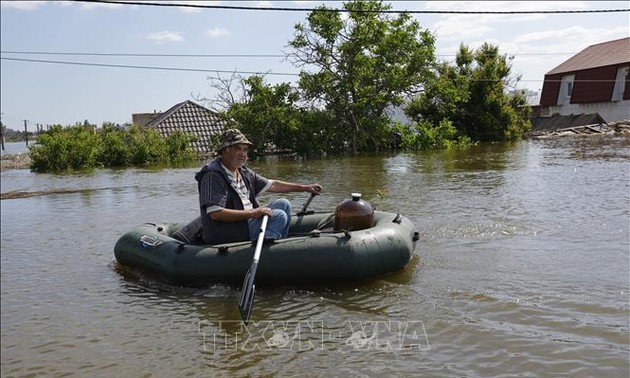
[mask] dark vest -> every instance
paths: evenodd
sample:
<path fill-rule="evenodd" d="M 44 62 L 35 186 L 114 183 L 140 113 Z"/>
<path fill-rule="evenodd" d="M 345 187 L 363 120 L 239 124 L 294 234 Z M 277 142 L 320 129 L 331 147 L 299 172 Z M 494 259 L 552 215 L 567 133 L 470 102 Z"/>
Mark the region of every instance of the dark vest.
<path fill-rule="evenodd" d="M 221 222 L 212 220 L 206 211 L 205 207 L 200 208 L 203 230 L 203 235 L 204 243 L 213 245 L 241 241 L 246 241 L 250 240 L 248 223 L 246 220 L 234 222 Z M 214 185 L 220 185 L 226 190 L 227 194 L 225 208 L 239 210 L 243 210 L 242 202 L 236 190 L 230 185 L 228 175 L 221 169 L 211 168 L 206 164 L 195 176 L 198 182 L 198 189 L 201 194 L 201 186 L 204 175 L 209 175 L 208 182 L 211 187 Z M 259 206 L 255 194 L 252 182 L 253 180 L 251 171 L 245 168 L 240 168 L 239 171 L 247 189 L 249 194 L 249 199 L 255 209 Z M 213 182 L 215 180 L 220 180 L 220 183 Z"/>

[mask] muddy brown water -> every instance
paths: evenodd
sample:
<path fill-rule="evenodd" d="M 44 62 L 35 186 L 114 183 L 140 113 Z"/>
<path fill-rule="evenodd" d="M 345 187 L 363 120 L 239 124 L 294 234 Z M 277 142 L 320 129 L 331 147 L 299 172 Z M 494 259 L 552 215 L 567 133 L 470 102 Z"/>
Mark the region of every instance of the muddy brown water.
<path fill-rule="evenodd" d="M 3 377 L 50 376 L 130 377 L 275 376 L 416 376 L 453 377 L 540 376 L 627 377 L 630 371 L 630 275 L 630 140 L 626 137 L 581 137 L 486 145 L 464 151 L 383 154 L 312 160 L 275 160 L 251 162 L 253 167 L 269 178 L 321 183 L 326 191 L 310 204 L 314 210 L 330 209 L 356 192 L 378 209 L 403 213 L 415 223 L 421 235 L 414 257 L 406 270 L 366 282 L 306 287 L 279 286 L 258 288 L 249 329 L 241 325 L 236 304 L 240 288 L 222 285 L 192 288 L 170 286 L 117 265 L 112 251 L 118 236 L 143 222 L 187 221 L 196 216 L 195 168 L 105 170 L 69 175 L 36 174 L 22 169 L 1 172 L 2 192 L 38 192 L 36 196 L 1 200 L 1 372 Z M 309 196 L 301 193 L 286 195 L 298 209 Z"/>

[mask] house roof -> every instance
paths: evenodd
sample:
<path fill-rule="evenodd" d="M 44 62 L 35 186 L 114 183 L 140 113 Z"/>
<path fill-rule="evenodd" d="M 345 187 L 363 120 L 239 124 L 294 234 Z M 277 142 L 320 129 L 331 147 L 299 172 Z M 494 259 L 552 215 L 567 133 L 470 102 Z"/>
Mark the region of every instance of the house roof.
<path fill-rule="evenodd" d="M 219 114 L 208 109 L 191 101 L 188 100 L 175 105 L 166 111 L 158 115 L 147 123 L 145 127 L 157 128 L 161 134 L 166 135 L 176 131 L 182 131 L 192 135 L 196 136 L 198 140 L 191 143 L 192 147 L 200 154 L 208 154 L 212 153 L 212 137 L 223 132 L 226 124 L 221 118 Z"/>
<path fill-rule="evenodd" d="M 550 71 L 546 75 L 565 73 L 600 67 L 608 66 L 626 63 L 630 63 L 630 37 L 596 44 L 589 46 Z"/>
<path fill-rule="evenodd" d="M 570 115 L 560 116 L 562 115 L 557 115 L 550 117 L 539 117 L 531 119 L 531 128 L 532 132 L 550 131 L 568 128 L 605 123 L 605 120 L 597 113 L 592 113 L 590 114 Z"/>

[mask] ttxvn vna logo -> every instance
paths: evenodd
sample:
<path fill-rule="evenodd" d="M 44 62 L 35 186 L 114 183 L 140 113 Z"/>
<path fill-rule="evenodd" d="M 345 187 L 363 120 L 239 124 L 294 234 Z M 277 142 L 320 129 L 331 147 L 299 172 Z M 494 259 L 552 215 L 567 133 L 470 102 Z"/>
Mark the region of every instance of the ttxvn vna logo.
<path fill-rule="evenodd" d="M 338 324 L 327 324 L 323 321 L 252 321 L 246 326 L 240 321 L 222 321 L 199 321 L 198 330 L 204 350 L 262 351 L 283 350 L 317 350 L 346 348 L 350 350 L 369 350 L 392 351 L 414 350 L 425 351 L 430 349 L 427 335 L 423 322 L 415 320 L 409 321 L 349 321 Z"/>

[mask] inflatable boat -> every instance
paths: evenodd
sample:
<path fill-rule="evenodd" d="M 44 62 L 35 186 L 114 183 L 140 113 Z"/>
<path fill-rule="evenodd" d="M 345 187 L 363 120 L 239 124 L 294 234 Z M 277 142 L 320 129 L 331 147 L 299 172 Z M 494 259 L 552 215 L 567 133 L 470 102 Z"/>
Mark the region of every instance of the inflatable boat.
<path fill-rule="evenodd" d="M 346 229 L 336 230 L 330 226 L 334 220 L 335 212 L 311 212 L 292 216 L 288 237 L 263 244 L 256 279 L 257 283 L 321 283 L 363 280 L 403 269 L 409 262 L 414 251 L 419 235 L 411 221 L 403 215 L 374 210 L 371 227 L 359 230 Z M 216 245 L 198 245 L 198 239 L 185 236 L 191 234 L 181 231 L 198 223 L 194 221 L 186 225 L 174 223 L 146 223 L 135 228 L 123 235 L 116 243 L 114 249 L 116 259 L 122 265 L 155 275 L 174 283 L 189 285 L 200 285 L 212 283 L 241 283 L 252 262 L 256 242 L 247 241 Z"/>

